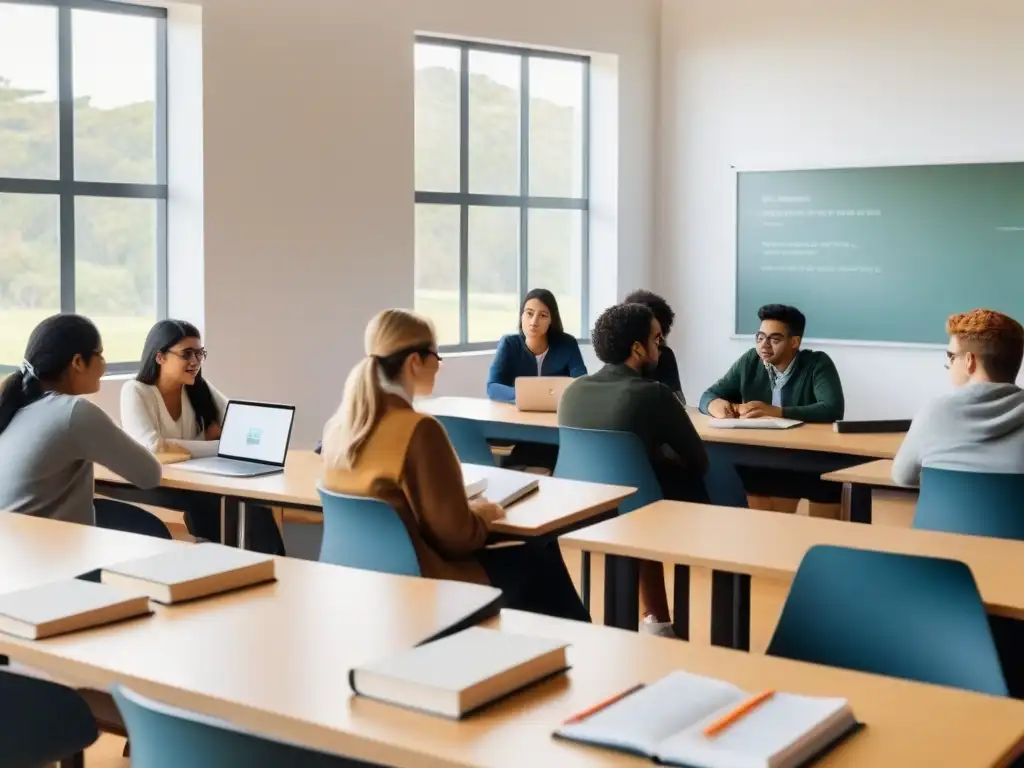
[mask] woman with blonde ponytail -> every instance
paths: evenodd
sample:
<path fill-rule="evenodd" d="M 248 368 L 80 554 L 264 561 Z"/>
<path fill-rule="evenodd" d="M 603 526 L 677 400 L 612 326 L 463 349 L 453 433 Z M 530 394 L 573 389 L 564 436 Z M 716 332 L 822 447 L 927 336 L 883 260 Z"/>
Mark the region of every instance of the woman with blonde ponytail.
<path fill-rule="evenodd" d="M 440 422 L 413 409 L 413 398 L 432 394 L 441 361 L 432 324 L 424 318 L 407 310 L 391 309 L 378 314 L 366 327 L 365 357 L 355 365 L 346 382 L 341 405 L 325 427 L 322 451 L 325 465 L 324 488 L 340 493 L 378 498 L 392 506 L 403 520 L 418 557 L 422 576 L 490 584 L 503 589 L 508 606 L 566 618 L 590 621 L 556 547 L 548 545 L 485 549 L 490 525 L 505 514 L 500 507 L 483 501 L 468 502 L 458 458 Z"/>

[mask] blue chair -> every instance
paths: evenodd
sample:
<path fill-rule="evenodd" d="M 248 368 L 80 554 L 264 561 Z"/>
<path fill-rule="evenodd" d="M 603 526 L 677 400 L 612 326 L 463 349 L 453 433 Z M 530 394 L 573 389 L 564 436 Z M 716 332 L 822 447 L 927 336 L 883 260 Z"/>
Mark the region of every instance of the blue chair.
<path fill-rule="evenodd" d="M 246 732 L 227 722 L 173 707 L 144 697 L 121 686 L 115 686 L 113 694 L 127 727 L 132 747 L 132 767 L 137 768 L 249 768 L 256 766 L 275 768 L 298 766 L 305 768 L 352 768 L 366 764 L 339 756 L 330 755 Z"/>
<path fill-rule="evenodd" d="M 1009 694 L 984 607 L 972 575 L 966 564 L 950 560 L 828 546 L 811 547 L 800 564 L 767 653 L 776 656 L 1004 696 Z"/>
<path fill-rule="evenodd" d="M 53 682 L 0 670 L 0 766 L 38 766 L 59 762 L 62 768 L 81 768 L 84 764 L 84 750 L 96 741 L 99 735 L 94 717 L 88 705 L 74 690 Z"/>
<path fill-rule="evenodd" d="M 139 534 L 157 538 L 171 540 L 172 536 L 164 522 L 150 512 L 129 503 L 103 498 L 95 498 L 94 502 L 96 525 L 97 527 Z"/>
<path fill-rule="evenodd" d="M 460 462 L 488 466 L 495 466 L 495 461 L 493 455 L 487 442 L 481 422 L 464 418 L 444 416 L 440 416 L 436 419 L 441 423 L 457 453 Z"/>
<path fill-rule="evenodd" d="M 323 508 L 324 525 L 319 561 L 332 564 L 399 575 L 420 576 L 421 572 L 417 556 L 405 526 L 398 514 L 390 505 L 378 499 L 349 496 L 335 493 L 319 488 L 319 493 Z"/>
<path fill-rule="evenodd" d="M 958 471 L 930 468 L 924 468 L 921 475 L 920 494 L 913 521 L 913 528 L 945 532 L 1019 540 L 1024 540 L 1024 474 L 1002 474 Z"/>
<path fill-rule="evenodd" d="M 632 433 L 559 427 L 559 454 L 554 473 L 555 477 L 580 481 L 610 484 L 638 488 L 637 492 L 621 501 L 619 509 L 621 515 L 663 499 L 662 491 L 645 449 L 638 436 Z"/>

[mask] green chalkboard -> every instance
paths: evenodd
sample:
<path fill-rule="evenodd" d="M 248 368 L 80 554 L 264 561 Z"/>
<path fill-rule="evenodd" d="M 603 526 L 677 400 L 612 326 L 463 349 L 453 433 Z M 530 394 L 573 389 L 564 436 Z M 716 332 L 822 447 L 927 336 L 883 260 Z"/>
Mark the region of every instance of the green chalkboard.
<path fill-rule="evenodd" d="M 770 303 L 793 304 L 808 316 L 807 338 L 904 343 L 945 343 L 945 319 L 952 313 L 985 307 L 1007 313 L 1024 322 L 1024 163 L 977 164 L 753 172 L 737 173 L 737 272 L 736 333 L 755 333 L 758 307 Z"/>

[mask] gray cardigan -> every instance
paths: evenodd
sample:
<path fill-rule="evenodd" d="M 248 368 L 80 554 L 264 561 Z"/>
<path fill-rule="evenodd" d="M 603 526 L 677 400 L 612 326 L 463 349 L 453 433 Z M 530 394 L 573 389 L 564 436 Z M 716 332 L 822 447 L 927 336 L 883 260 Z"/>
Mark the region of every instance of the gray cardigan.
<path fill-rule="evenodd" d="M 124 432 L 97 406 L 82 398 L 56 394 L 48 394 L 16 413 L 10 424 L 0 435 L 0 510 L 93 525 L 94 463 L 99 463 L 140 488 L 152 488 L 160 484 L 162 468 L 154 456 Z"/>

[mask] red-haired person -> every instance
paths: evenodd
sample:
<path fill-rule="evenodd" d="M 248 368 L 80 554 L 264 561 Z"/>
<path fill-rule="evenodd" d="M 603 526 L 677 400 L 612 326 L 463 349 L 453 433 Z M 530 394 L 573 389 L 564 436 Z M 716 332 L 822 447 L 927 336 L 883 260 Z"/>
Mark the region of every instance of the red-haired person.
<path fill-rule="evenodd" d="M 950 317 L 947 323 L 949 341 L 946 351 L 946 365 L 955 391 L 934 401 L 915 417 L 911 428 L 894 461 L 892 479 L 903 485 L 918 485 L 923 467 L 968 471 L 1015 474 L 1024 472 L 1024 391 L 1015 383 L 1024 358 L 1024 328 L 1014 319 L 995 311 L 979 309 Z"/>

